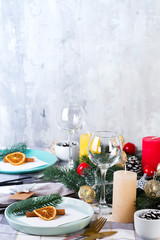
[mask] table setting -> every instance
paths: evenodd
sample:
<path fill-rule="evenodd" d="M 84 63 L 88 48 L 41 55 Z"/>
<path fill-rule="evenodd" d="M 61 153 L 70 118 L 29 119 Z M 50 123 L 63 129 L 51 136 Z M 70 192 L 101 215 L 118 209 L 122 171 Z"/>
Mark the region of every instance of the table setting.
<path fill-rule="evenodd" d="M 12 146 L 7 146 L 0 149 L 0 232 L 4 240 L 9 238 L 18 240 L 25 239 L 67 239 L 84 239 L 88 240 L 97 239 L 134 239 L 144 240 L 147 239 L 160 239 L 160 175 L 160 137 L 152 136 L 147 136 L 142 139 L 142 150 L 139 151 L 133 143 L 126 142 L 125 138 L 115 131 L 103 130 L 80 134 L 78 140 L 73 140 L 74 136 L 83 125 L 84 119 L 84 112 L 82 106 L 74 104 L 69 105 L 65 104 L 59 110 L 57 117 L 57 123 L 61 131 L 66 132 L 68 136 L 67 140 L 58 141 L 54 140 L 50 148 L 45 150 L 35 149 L 31 149 L 24 143 L 18 143 Z"/>

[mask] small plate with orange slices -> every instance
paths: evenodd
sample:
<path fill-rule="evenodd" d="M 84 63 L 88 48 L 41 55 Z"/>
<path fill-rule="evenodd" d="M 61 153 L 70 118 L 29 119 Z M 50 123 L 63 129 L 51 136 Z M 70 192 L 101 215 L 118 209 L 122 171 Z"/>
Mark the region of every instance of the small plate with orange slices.
<path fill-rule="evenodd" d="M 24 215 L 14 215 L 12 212 L 15 203 L 12 204 L 6 208 L 5 213 L 6 218 L 9 224 L 15 229 L 28 234 L 39 235 L 57 235 L 70 233 L 78 231 L 84 228 L 89 224 L 92 219 L 94 212 L 92 206 L 85 202 L 78 199 L 71 198 L 67 197 L 63 197 L 62 199 L 63 201 L 55 208 L 61 209 L 65 209 L 65 215 L 60 216 L 58 215 L 51 220 L 50 221 L 46 221 L 43 219 L 39 217 L 28 217 L 28 218 Z M 38 211 L 37 212 L 39 215 Z"/>
<path fill-rule="evenodd" d="M 3 161 L 0 161 L 0 173 L 14 174 L 29 173 L 43 170 L 52 165 L 57 161 L 56 157 L 52 154 L 51 153 L 40 150 L 32 149 L 26 149 L 24 153 L 20 152 L 12 153 L 5 156 Z M 29 162 L 28 163 L 27 159 L 30 159 L 29 158 L 34 160 Z"/>

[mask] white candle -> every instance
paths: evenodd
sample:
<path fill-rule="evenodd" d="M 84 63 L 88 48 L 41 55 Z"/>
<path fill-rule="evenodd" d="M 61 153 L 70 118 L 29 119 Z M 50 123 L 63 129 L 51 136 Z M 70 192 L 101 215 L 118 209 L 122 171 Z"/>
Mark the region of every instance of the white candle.
<path fill-rule="evenodd" d="M 121 170 L 119 171 L 114 172 L 113 187 L 113 195 L 112 214 L 113 220 L 117 222 L 125 223 L 129 223 L 134 221 L 135 204 L 136 198 L 137 175 L 137 174 L 129 171 Z"/>

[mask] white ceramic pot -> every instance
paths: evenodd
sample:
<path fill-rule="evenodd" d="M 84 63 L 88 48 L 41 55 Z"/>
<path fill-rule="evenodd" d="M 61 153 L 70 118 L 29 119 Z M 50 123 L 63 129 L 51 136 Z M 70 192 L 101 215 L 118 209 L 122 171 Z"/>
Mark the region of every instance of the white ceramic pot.
<path fill-rule="evenodd" d="M 68 141 L 58 141 L 60 142 L 55 142 L 54 147 L 54 152 L 57 158 L 64 161 L 68 161 L 69 159 L 69 148 L 68 144 L 67 146 L 65 146 L 67 142 Z M 72 145 L 72 156 L 73 160 L 76 160 L 78 158 L 79 152 L 79 143 L 74 141 Z"/>
<path fill-rule="evenodd" d="M 134 215 L 134 223 L 136 232 L 139 236 L 145 240 L 159 240 L 160 238 L 160 219 L 153 220 L 149 220 L 141 218 L 140 216 L 144 213 L 149 211 L 150 210 L 155 210 L 153 209 L 144 209 L 142 210 L 136 211 Z"/>

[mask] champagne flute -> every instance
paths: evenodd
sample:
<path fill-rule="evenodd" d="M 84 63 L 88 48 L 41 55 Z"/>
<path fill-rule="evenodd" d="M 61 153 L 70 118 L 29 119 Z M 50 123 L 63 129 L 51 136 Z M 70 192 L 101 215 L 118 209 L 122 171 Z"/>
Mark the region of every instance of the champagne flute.
<path fill-rule="evenodd" d="M 72 147 L 72 138 L 76 131 L 82 126 L 84 119 L 84 112 L 82 106 L 78 104 L 74 103 L 67 103 L 63 105 L 59 109 L 57 117 L 58 121 L 58 126 L 64 131 L 68 134 L 69 146 L 69 156 L 68 167 L 71 168 L 73 167 Z"/>
<path fill-rule="evenodd" d="M 122 149 L 122 145 L 119 137 L 116 132 L 110 131 L 98 131 L 94 133 L 93 133 L 89 141 L 87 151 L 88 151 L 88 155 L 91 161 L 100 168 L 101 174 L 101 194 L 99 204 L 99 206 L 101 210 L 105 209 L 105 212 L 107 207 L 105 196 L 106 191 L 105 187 L 106 181 L 106 174 L 108 169 L 112 166 L 117 163 L 121 155 Z"/>

